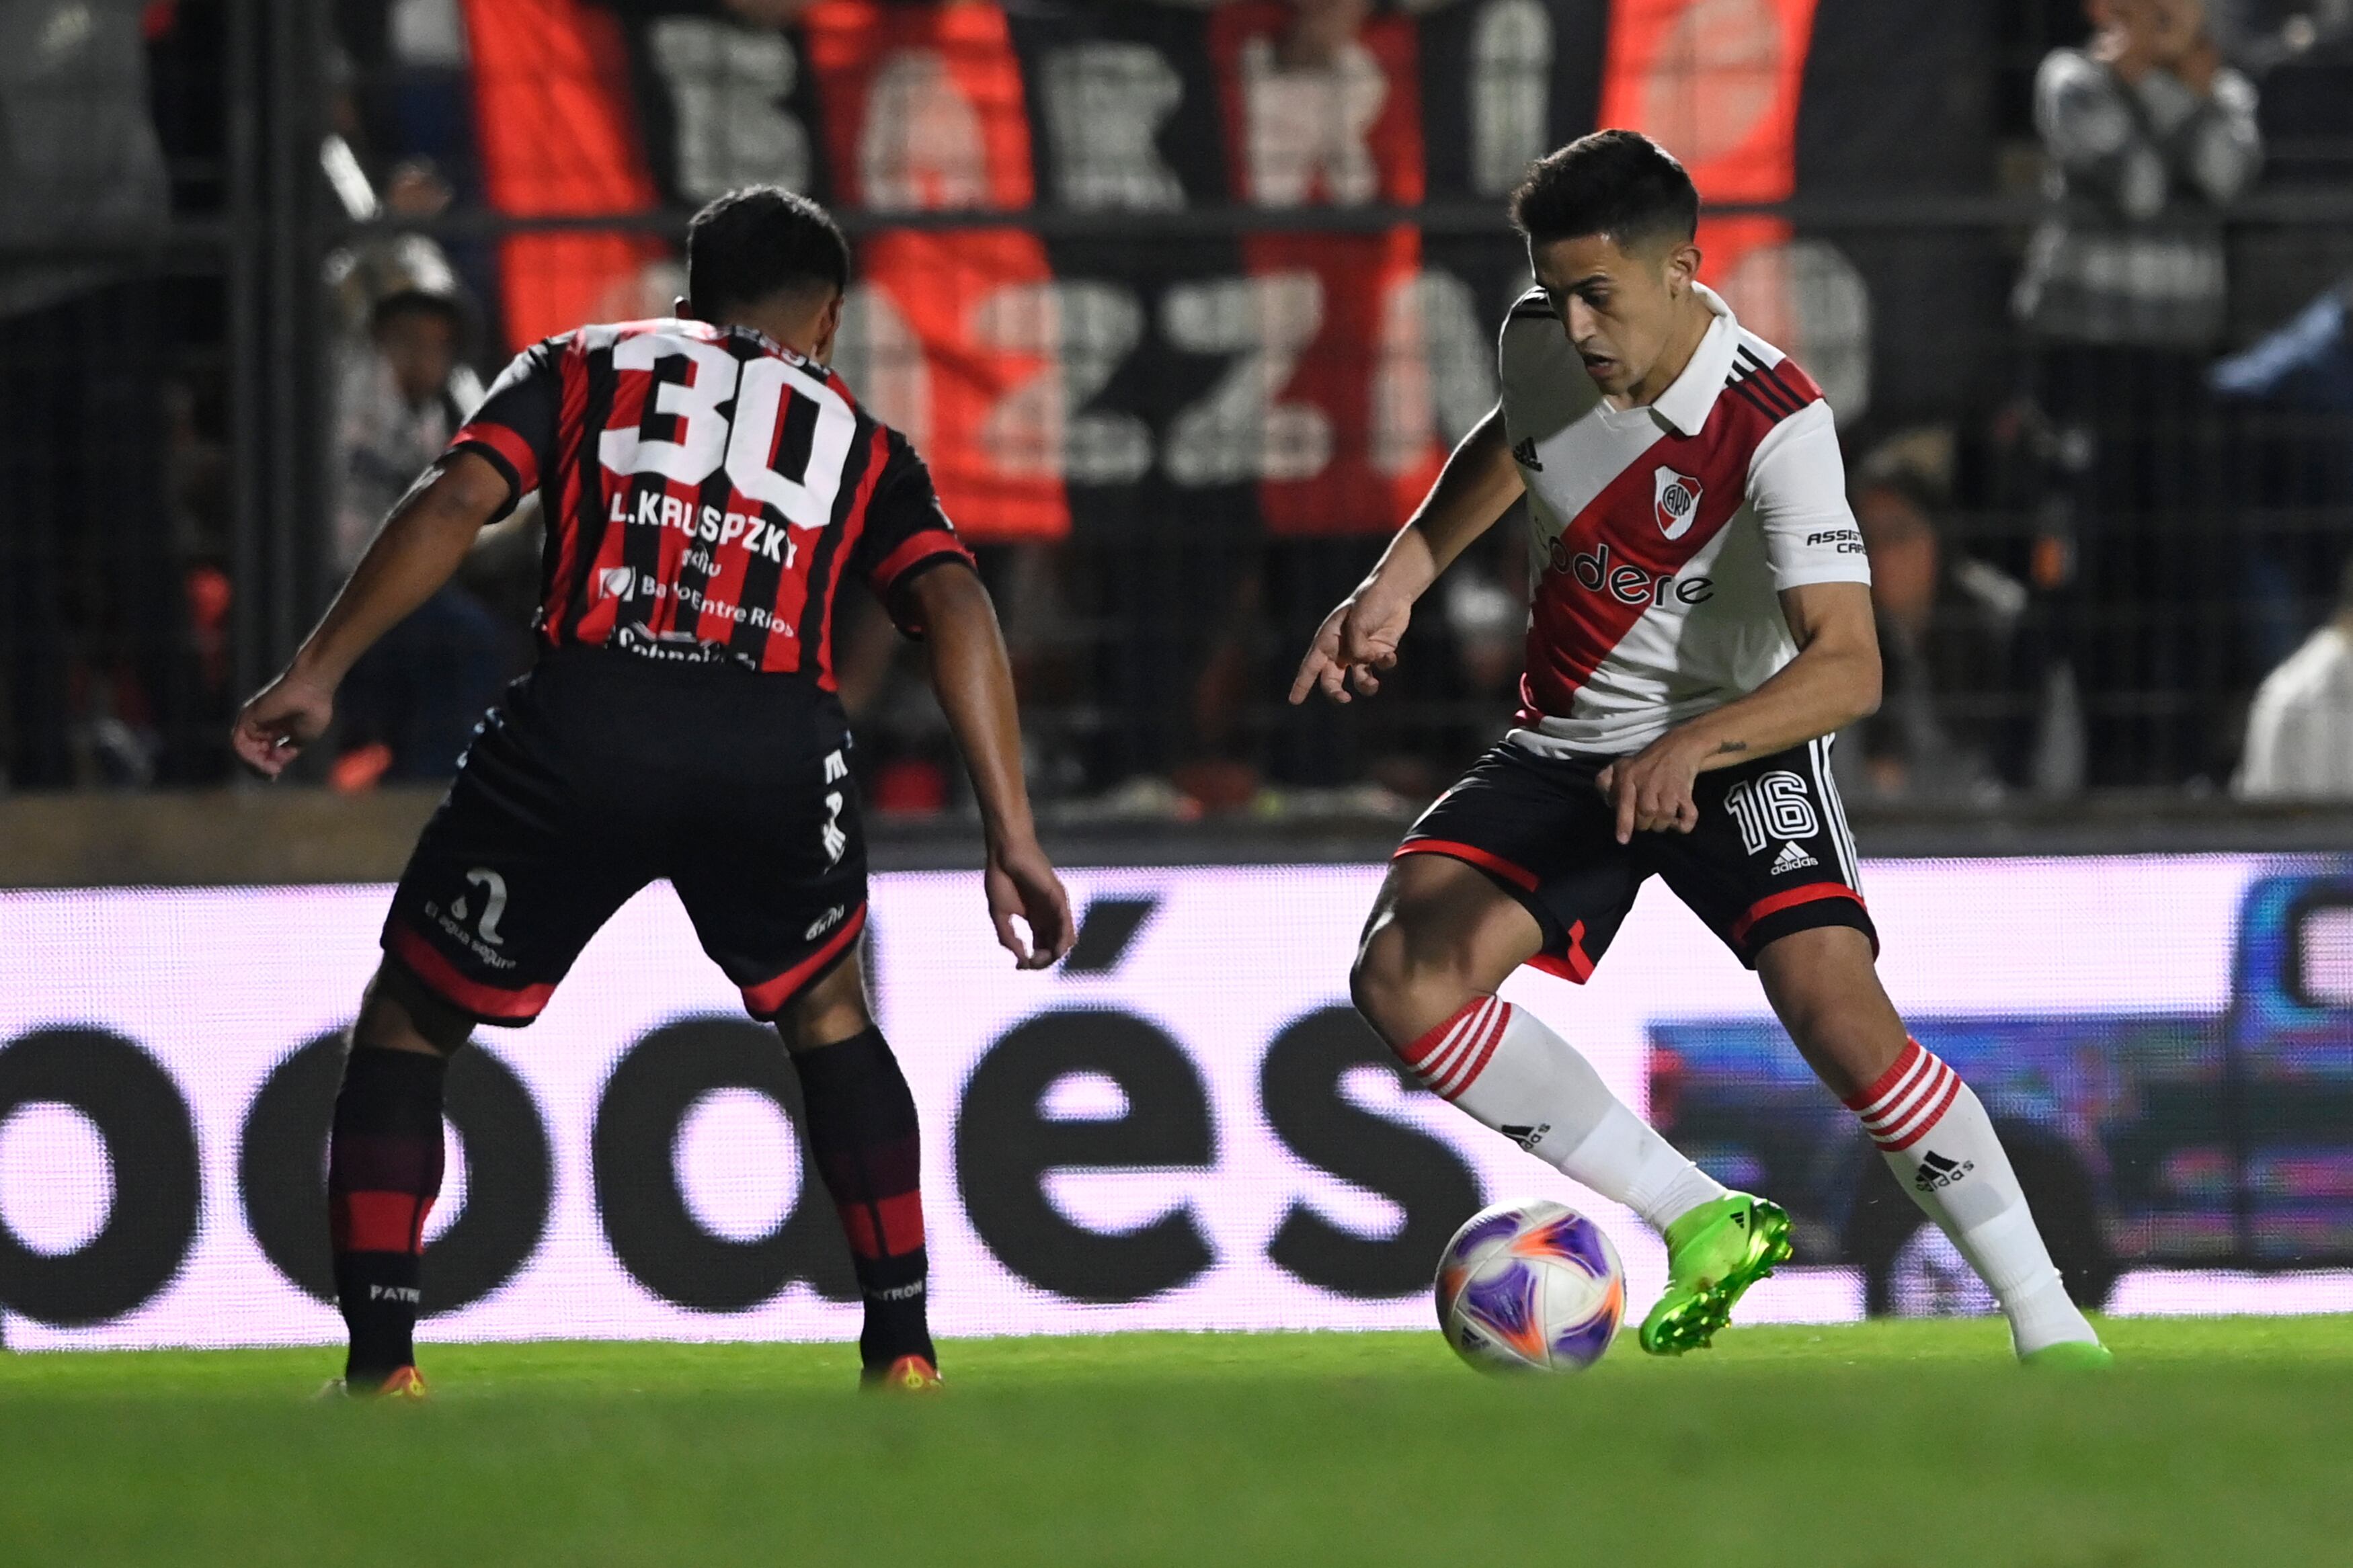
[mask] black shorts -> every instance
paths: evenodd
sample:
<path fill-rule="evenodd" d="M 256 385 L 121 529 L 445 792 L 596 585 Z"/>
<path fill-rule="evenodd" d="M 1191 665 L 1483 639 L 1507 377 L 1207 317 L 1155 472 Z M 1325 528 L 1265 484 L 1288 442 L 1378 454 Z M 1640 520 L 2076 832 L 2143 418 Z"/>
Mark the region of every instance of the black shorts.
<path fill-rule="evenodd" d="M 739 988 L 753 1016 L 769 1019 L 850 952 L 866 920 L 866 858 L 856 791 L 848 771 L 849 731 L 839 700 L 805 679 L 719 666 L 659 664 L 610 649 L 557 649 L 512 687 L 480 728 L 448 794 L 425 829 L 397 889 L 382 938 L 385 952 L 435 995 L 485 1023 L 518 1026 L 534 1018 L 588 940 L 637 891 L 659 878 L 672 883 L 706 952 Z"/>
<path fill-rule="evenodd" d="M 1594 784 L 1608 757 L 1554 760 L 1507 742 L 1493 747 L 1418 820 L 1396 855 L 1440 853 L 1478 867 L 1525 906 L 1542 928 L 1545 946 L 1533 964 L 1582 984 L 1607 950 L 1644 881 L 1654 873 L 1750 968 L 1765 944 L 1797 931 L 1831 925 L 1852 926 L 1878 942 L 1863 902 L 1853 846 L 1829 764 L 1829 741 L 1819 741 L 1698 777 L 1694 793 L 1700 817 L 1693 832 L 1638 832 L 1629 846 L 1615 842 L 1615 812 Z"/>

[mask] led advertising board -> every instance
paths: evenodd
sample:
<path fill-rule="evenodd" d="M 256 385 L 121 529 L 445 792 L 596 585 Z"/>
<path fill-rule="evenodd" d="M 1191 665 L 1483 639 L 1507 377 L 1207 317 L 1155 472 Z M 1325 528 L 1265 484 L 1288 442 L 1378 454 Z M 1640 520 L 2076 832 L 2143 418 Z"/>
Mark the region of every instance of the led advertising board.
<path fill-rule="evenodd" d="M 876 878 L 870 930 L 878 1013 L 919 1102 L 936 1329 L 949 1336 L 1154 1329 L 1423 1328 L 1436 1253 L 1468 1212 L 1503 1197 L 1555 1195 L 1596 1214 L 1620 1244 L 1638 1303 L 1663 1279 L 1662 1251 L 1645 1228 L 1417 1088 L 1345 1007 L 1345 973 L 1377 866 L 1075 870 L 1068 878 L 1086 935 L 1075 966 L 1023 975 L 992 942 L 975 876 L 908 872 Z M 1889 987 L 1918 1035 L 1969 1077 L 2004 1127 L 2063 1265 L 2121 1311 L 2348 1310 L 2353 1300 L 2353 866 L 2235 857 L 1879 862 L 1865 868 Z M 321 1162 L 343 1027 L 375 964 L 385 887 L 8 892 L 0 913 L 0 1340 L 12 1349 L 332 1342 L 341 1330 L 327 1300 Z M 851 1339 L 858 1327 L 845 1251 L 799 1154 L 797 1092 L 773 1036 L 748 1022 L 666 887 L 625 908 L 528 1029 L 480 1031 L 451 1072 L 449 1179 L 428 1233 L 427 1338 Z M 1778 1195 L 1799 1219 L 1800 1261 L 1749 1296 L 1746 1321 L 1838 1321 L 1874 1310 L 1974 1310 L 1986 1303 L 1908 1207 L 1881 1202 L 1862 1136 L 1798 1062 L 1749 975 L 1662 888 L 1651 888 L 1588 986 L 1524 971 L 1505 989 L 1586 1051 L 1613 1087 L 1722 1176 Z"/>

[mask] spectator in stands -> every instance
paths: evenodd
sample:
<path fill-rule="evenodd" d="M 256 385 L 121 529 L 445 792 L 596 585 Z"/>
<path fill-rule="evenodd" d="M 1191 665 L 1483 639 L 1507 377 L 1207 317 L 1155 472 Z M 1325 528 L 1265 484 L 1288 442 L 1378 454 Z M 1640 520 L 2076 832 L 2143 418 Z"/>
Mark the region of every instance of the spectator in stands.
<path fill-rule="evenodd" d="M 2295 652 L 2316 620 L 2327 613 L 2332 566 L 2340 551 L 2338 511 L 2353 486 L 2353 278 L 2342 279 L 2286 321 L 2211 369 L 2210 387 L 2234 416 L 2226 447 L 2230 459 L 2229 494 L 2241 511 L 2233 556 L 2243 584 L 2237 627 L 2246 678 L 2274 668 Z"/>
<path fill-rule="evenodd" d="M 2353 799 L 2353 563 L 2349 563 L 2340 581 L 2335 615 L 2265 679 L 2257 692 L 2249 716 L 2243 758 L 2233 788 L 2242 798 Z"/>
<path fill-rule="evenodd" d="M 2037 72 L 2034 111 L 2047 157 L 2054 212 L 2034 237 L 2013 306 L 2043 344 L 2036 357 L 2037 397 L 2060 432 L 2062 504 L 2052 509 L 2037 558 L 2039 584 L 2068 594 L 2069 658 L 2085 701 L 2092 784 L 2179 783 L 2209 752 L 2192 688 L 2211 661 L 2197 633 L 2216 591 L 2199 557 L 2220 535 L 2215 428 L 2203 386 L 2206 362 L 2223 328 L 2226 281 L 2220 208 L 2251 183 L 2263 158 L 2253 85 L 2221 61 L 2199 0 L 2090 0 L 2094 35 L 2085 47 L 2054 49 Z"/>
<path fill-rule="evenodd" d="M 2055 49 L 2041 65 L 2035 85 L 2035 116 L 2051 163 L 2051 195 L 2070 204 L 2046 222 L 2034 238 L 2015 301 L 2020 314 L 2050 338 L 2082 342 L 2210 348 L 2221 335 L 2225 300 L 2222 243 L 2214 211 L 2250 184 L 2263 159 L 2254 88 L 2223 62 L 2206 27 L 2202 0 L 2094 0 L 2086 8 L 2096 30 L 2087 47 Z"/>
<path fill-rule="evenodd" d="M 1930 429 L 1891 438 L 1857 466 L 1852 503 L 1872 561 L 1873 598 L 1883 669 L 1882 706 L 1847 735 L 1839 772 L 1864 799 L 1986 800 L 2024 782 L 2036 736 L 2042 674 L 2039 629 L 2027 586 L 1991 565 L 1953 548 L 1942 537 L 1953 446 L 1948 432 Z"/>
<path fill-rule="evenodd" d="M 0 789 L 151 782 L 161 749 L 146 717 L 181 642 L 177 574 L 162 483 L 161 327 L 154 288 L 103 247 L 156 231 L 168 216 L 170 186 L 149 107 L 142 0 L 13 0 L 0 6 L 0 244 L 35 253 L 0 265 Z"/>
<path fill-rule="evenodd" d="M 361 351 L 372 335 L 377 301 L 405 289 L 461 301 L 472 296 L 446 249 L 427 235 L 402 229 L 368 229 L 349 245 L 332 253 L 326 263 L 332 325 L 342 339 L 336 350 L 346 355 Z M 425 223 L 448 211 L 456 193 L 430 160 L 411 157 L 394 164 L 383 179 L 380 201 L 373 189 L 364 188 L 351 215 L 356 222 L 380 217 L 397 223 Z M 454 373 L 460 402 L 480 396 L 480 384 L 462 360 Z"/>
<path fill-rule="evenodd" d="M 424 468 L 437 458 L 471 407 L 456 392 L 470 311 L 445 274 L 405 280 L 377 299 L 368 342 L 340 368 L 335 451 L 336 501 L 330 552 L 337 582 L 356 563 L 381 521 Z M 342 747 L 330 776 L 338 788 L 364 789 L 383 778 L 412 780 L 448 776 L 454 769 L 475 725 L 511 670 L 511 634 L 471 591 L 452 581 L 371 650 L 348 677 L 341 703 Z"/>

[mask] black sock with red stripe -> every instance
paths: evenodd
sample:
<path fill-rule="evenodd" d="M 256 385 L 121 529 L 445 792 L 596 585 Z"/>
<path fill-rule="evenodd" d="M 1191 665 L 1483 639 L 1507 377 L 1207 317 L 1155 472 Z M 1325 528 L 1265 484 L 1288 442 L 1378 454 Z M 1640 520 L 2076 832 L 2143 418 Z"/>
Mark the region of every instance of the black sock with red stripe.
<path fill-rule="evenodd" d="M 848 1039 L 793 1055 L 807 1106 L 807 1130 L 817 1166 L 841 1219 L 866 1310 L 860 1351 L 866 1370 L 878 1373 L 905 1355 L 936 1359 L 926 1320 L 926 1256 L 919 1186 L 920 1146 L 915 1105 L 905 1079 L 879 1027 Z"/>
<path fill-rule="evenodd" d="M 409 1051 L 359 1047 L 350 1051 L 332 1118 L 327 1182 L 336 1290 L 350 1340 L 345 1381 L 357 1388 L 414 1362 L 412 1336 L 421 1302 L 419 1270 L 425 1222 L 442 1182 L 444 1161 L 442 1115 L 446 1058 Z"/>

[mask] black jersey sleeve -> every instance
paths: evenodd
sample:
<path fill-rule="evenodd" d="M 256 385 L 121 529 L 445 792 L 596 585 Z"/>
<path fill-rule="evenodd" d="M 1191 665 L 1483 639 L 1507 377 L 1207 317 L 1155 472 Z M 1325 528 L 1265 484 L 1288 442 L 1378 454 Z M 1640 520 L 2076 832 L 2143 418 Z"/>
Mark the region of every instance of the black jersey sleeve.
<path fill-rule="evenodd" d="M 569 343 L 567 338 L 551 338 L 533 344 L 513 359 L 491 387 L 481 405 L 452 437 L 448 450 L 470 450 L 488 460 L 505 476 L 511 486 L 511 494 L 493 520 L 508 515 L 523 496 L 537 488 L 554 459 L 563 398 L 563 373 L 560 361 Z"/>
<path fill-rule="evenodd" d="M 944 510 L 927 467 L 899 431 L 885 427 L 887 458 L 868 504 L 867 515 L 851 556 L 851 570 L 862 576 L 904 633 L 920 637 L 923 631 L 902 591 L 923 572 L 950 562 L 971 565 L 973 558 Z"/>

